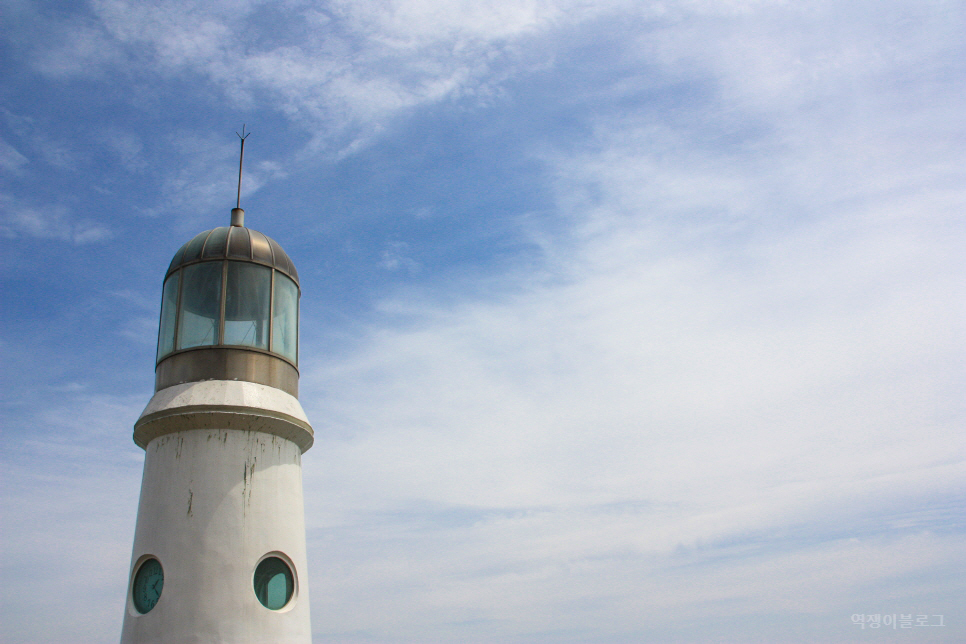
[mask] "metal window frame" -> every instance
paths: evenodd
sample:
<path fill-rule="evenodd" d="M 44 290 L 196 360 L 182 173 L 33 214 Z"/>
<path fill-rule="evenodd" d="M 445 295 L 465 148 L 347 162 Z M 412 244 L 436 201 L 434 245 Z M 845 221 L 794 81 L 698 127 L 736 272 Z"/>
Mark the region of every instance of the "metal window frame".
<path fill-rule="evenodd" d="M 162 302 L 158 326 L 158 340 L 156 352 L 156 368 L 164 359 L 191 351 L 209 349 L 232 349 L 249 351 L 269 355 L 283 360 L 298 371 L 300 307 L 301 289 L 299 283 L 284 272 L 260 262 L 247 261 L 237 258 L 232 259 L 220 258 L 192 262 L 181 266 L 167 275 L 162 286 Z M 252 264 L 267 268 L 271 271 L 268 315 L 269 319 L 268 340 L 268 349 L 245 345 L 224 344 L 227 289 L 227 265 L 229 261 Z M 219 316 L 216 343 L 185 348 L 181 347 L 180 329 L 183 313 L 184 269 L 195 264 L 221 262 L 221 286 L 219 308 Z M 281 273 L 296 286 L 296 316 L 295 359 L 293 360 L 275 350 L 274 335 L 274 322 L 276 279 L 276 272 Z M 176 274 L 178 278 L 178 288 L 175 300 L 175 317 L 173 350 L 160 356 L 160 338 L 162 317 L 164 310 L 164 284 Z"/>

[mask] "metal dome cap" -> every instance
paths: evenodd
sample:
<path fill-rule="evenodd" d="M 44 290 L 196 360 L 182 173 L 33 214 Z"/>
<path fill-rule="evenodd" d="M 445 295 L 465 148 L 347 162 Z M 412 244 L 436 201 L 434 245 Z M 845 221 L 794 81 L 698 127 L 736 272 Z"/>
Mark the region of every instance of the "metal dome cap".
<path fill-rule="evenodd" d="M 213 228 L 198 234 L 180 248 L 175 254 L 165 274 L 165 279 L 182 266 L 198 262 L 225 259 L 248 261 L 264 265 L 280 271 L 292 279 L 298 286 L 299 278 L 294 264 L 288 255 L 276 241 L 260 232 L 238 225 Z"/>

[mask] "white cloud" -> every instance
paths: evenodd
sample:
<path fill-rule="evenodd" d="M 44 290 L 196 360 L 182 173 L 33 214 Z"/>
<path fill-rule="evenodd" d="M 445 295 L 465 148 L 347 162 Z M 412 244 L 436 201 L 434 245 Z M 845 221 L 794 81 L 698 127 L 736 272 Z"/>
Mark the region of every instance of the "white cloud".
<path fill-rule="evenodd" d="M 676 171 L 636 184 L 625 154 L 619 162 L 593 173 L 603 197 L 583 235 L 565 242 L 550 280 L 519 276 L 510 296 L 454 306 L 412 301 L 389 307 L 413 320 L 402 329 L 375 328 L 356 352 L 305 372 L 302 396 L 319 425 L 318 454 L 306 461 L 315 554 L 313 583 L 327 589 L 325 634 L 365 630 L 375 637 L 485 639 L 503 627 L 509 633 L 592 630 L 595 636 L 635 637 L 644 622 L 664 633 L 679 621 L 803 611 L 831 615 L 858 611 L 848 601 L 905 606 L 895 585 L 943 566 L 962 567 L 959 537 L 933 535 L 951 515 L 895 522 L 910 510 L 959 493 L 966 473 L 966 455 L 957 446 L 963 412 L 955 391 L 963 358 L 956 311 L 966 299 L 953 256 L 958 241 L 944 239 L 940 228 L 910 217 L 886 223 L 895 213 L 823 212 L 794 229 L 748 231 L 745 241 L 728 240 L 728 226 L 688 225 L 687 213 L 720 206 L 718 191 L 701 192 L 708 179 L 699 175 L 689 190 L 678 190 Z M 579 185 L 590 177 L 564 172 L 560 185 Z M 723 178 L 727 193 L 743 194 L 739 180 Z M 656 210 L 679 225 L 641 215 Z M 757 210 L 747 226 L 768 226 Z"/>
<path fill-rule="evenodd" d="M 108 36 L 102 28 L 87 21 L 61 22 L 50 22 L 47 18 L 49 33 L 49 39 L 43 47 L 38 47 L 35 51 L 34 65 L 37 70 L 46 75 L 60 78 L 82 75 L 100 75 L 124 62 L 124 54 L 116 42 Z"/>
<path fill-rule="evenodd" d="M 84 218 L 75 218 L 67 207 L 60 205 L 47 206 L 42 208 L 26 205 L 8 195 L 0 194 L 0 235 L 14 239 L 24 236 L 45 239 L 52 239 L 81 244 L 95 243 L 111 238 L 113 234 L 111 230 L 98 222 Z"/>
<path fill-rule="evenodd" d="M 611 12 L 628 3 L 534 2 L 346 2 L 315 6 L 310 3 L 291 3 L 281 8 L 258 2 L 200 3 L 174 0 L 148 5 L 117 0 L 101 0 L 93 4 L 98 20 L 96 27 L 84 23 L 61 46 L 45 51 L 37 63 L 39 70 L 54 75 L 97 73 L 106 61 L 144 73 L 170 75 L 201 74 L 241 106 L 268 101 L 292 119 L 315 129 L 321 124 L 329 129 L 328 139 L 350 131 L 349 139 L 336 145 L 349 146 L 366 131 L 377 129 L 401 110 L 466 94 L 486 96 L 493 92 L 492 83 L 506 74 L 506 65 L 518 55 L 514 42 Z M 284 12 L 284 20 L 263 21 L 264 14 Z M 117 59 L 116 51 L 126 51 L 127 63 Z M 516 59 L 525 70 L 532 62 Z"/>
<path fill-rule="evenodd" d="M 109 127 L 102 134 L 102 140 L 121 165 L 129 172 L 141 172 L 146 169 L 148 165 L 143 155 L 143 144 L 139 136 L 133 133 L 117 127 Z"/>
<path fill-rule="evenodd" d="M 23 165 L 28 164 L 28 159 L 12 146 L 4 140 L 0 139 L 0 166 L 6 171 L 12 174 L 18 173 Z"/>
<path fill-rule="evenodd" d="M 469 308 L 454 319 L 374 340 L 365 355 L 320 376 L 308 375 L 303 399 L 312 400 L 312 379 L 327 395 L 313 402 L 321 452 L 306 460 L 315 588 L 324 587 L 325 633 L 365 629 L 387 638 L 392 634 L 462 640 L 493 634 L 448 622 L 499 620 L 510 633 L 558 629 L 630 636 L 642 621 L 661 631 L 684 619 L 766 614 L 785 611 L 842 612 L 846 601 L 902 608 L 921 599 L 896 600 L 898 580 L 963 566 L 959 536 L 933 536 L 955 516 L 941 509 L 939 521 L 896 521 L 933 498 L 956 496 L 966 474 L 959 436 L 953 381 L 943 350 L 954 350 L 947 324 L 937 339 L 927 329 L 888 331 L 897 311 L 876 311 L 852 319 L 822 313 L 786 331 L 714 324 L 715 315 L 734 316 L 728 295 L 747 305 L 745 293 L 684 284 L 684 294 L 671 293 L 679 275 L 644 273 L 638 279 L 659 278 L 668 286 L 654 293 L 621 280 L 592 280 L 577 289 L 533 293 L 507 306 Z M 926 357 L 890 353 L 904 344 L 926 348 Z"/>
<path fill-rule="evenodd" d="M 478 43 L 511 39 L 548 29 L 560 23 L 569 23 L 600 11 L 610 3 L 605 3 L 596 9 L 584 3 L 534 0 L 515 2 L 496 0 L 473 2 L 466 0 L 438 1 L 425 0 L 412 2 L 399 1 L 383 2 L 338 2 L 339 13 L 347 18 L 354 29 L 395 49 L 413 49 L 441 43 L 453 43 L 456 50 Z"/>
<path fill-rule="evenodd" d="M 163 177 L 161 188 L 162 204 L 145 210 L 146 214 L 155 216 L 162 212 L 166 213 L 174 212 L 178 214 L 178 226 L 185 233 L 196 233 L 201 222 L 208 220 L 208 214 L 212 209 L 223 208 L 227 223 L 227 211 L 234 204 L 237 187 L 239 145 L 222 136 L 209 134 L 199 135 L 189 131 L 180 131 L 167 136 L 168 148 L 178 160 L 176 168 Z M 246 196 L 251 195 L 267 182 L 286 176 L 286 170 L 280 163 L 269 160 L 254 161 L 247 157 L 243 175 L 242 204 L 244 209 Z"/>
<path fill-rule="evenodd" d="M 691 21 L 661 25 L 638 40 L 641 53 L 660 62 L 668 72 L 710 74 L 727 100 L 742 109 L 767 112 L 823 113 L 846 106 L 875 117 L 874 98 L 928 109 L 929 95 L 935 88 L 934 81 L 955 82 L 949 71 L 962 68 L 958 60 L 949 54 L 960 47 L 961 11 L 955 4 L 941 0 L 913 5 L 901 2 L 856 2 L 845 5 L 830 0 L 798 5 L 781 2 L 748 3 L 744 11 L 719 12 L 715 6 L 710 13 L 692 5 Z M 910 82 L 919 86 L 918 92 L 908 92 Z"/>
<path fill-rule="evenodd" d="M 201 74 L 241 107 L 265 103 L 316 132 L 321 125 L 327 131 L 314 147 L 349 149 L 380 129 L 400 111 L 467 95 L 486 101 L 507 77 L 551 64 L 560 43 L 553 40 L 582 25 L 608 25 L 627 38 L 627 25 L 637 25 L 636 55 L 646 64 L 657 64 L 666 75 L 713 77 L 723 94 L 745 109 L 823 110 L 826 99 L 863 96 L 918 71 L 937 78 L 943 75 L 937 52 L 956 47 L 955 6 L 940 2 L 914 8 L 898 3 L 870 7 L 862 3 L 852 8 L 824 2 L 798 7 L 775 1 L 750 2 L 588 3 L 577 0 L 488 1 L 434 0 L 388 2 L 288 3 L 280 8 L 263 2 L 200 2 L 173 0 L 148 5 L 120 0 L 100 0 L 93 5 L 99 22 L 72 25 L 62 47 L 45 50 L 40 70 L 58 74 L 101 73 L 102 66 L 137 67 L 140 73 L 170 75 Z M 277 12 L 282 18 L 264 21 L 265 13 Z M 117 55 L 119 49 L 127 50 L 127 63 Z"/>
<path fill-rule="evenodd" d="M 73 142 L 65 140 L 55 135 L 51 135 L 49 124 L 44 123 L 33 117 L 16 114 L 4 108 L 0 108 L 2 114 L 7 125 L 16 133 L 23 143 L 24 148 L 32 158 L 38 158 L 49 165 L 59 168 L 72 168 L 76 166 L 78 161 L 84 155 L 79 155 Z"/>
<path fill-rule="evenodd" d="M 314 590 L 327 609 L 318 633 L 353 640 L 484 640 L 502 637 L 705 641 L 728 618 L 747 639 L 775 639 L 771 615 L 798 626 L 792 641 L 851 641 L 849 613 L 911 611 L 928 600 L 936 613 L 956 607 L 962 592 L 943 570 L 962 570 L 961 499 L 966 463 L 961 440 L 964 349 L 960 329 L 966 293 L 962 279 L 962 154 L 924 123 L 963 123 L 949 82 L 927 107 L 894 101 L 886 83 L 905 63 L 865 67 L 869 53 L 859 41 L 846 77 L 861 80 L 864 109 L 854 109 L 856 95 L 830 88 L 823 109 L 812 110 L 809 92 L 738 90 L 745 51 L 710 46 L 694 35 L 695 64 L 722 89 L 684 120 L 646 113 L 599 119 L 595 138 L 575 152 L 544 154 L 554 172 L 559 214 L 567 225 L 539 231 L 543 270 L 508 274 L 498 294 L 483 298 L 407 292 L 381 304 L 381 315 L 343 355 L 303 365 L 302 398 L 317 426 L 317 448 L 306 459 Z M 773 40 L 776 69 L 751 82 L 766 89 L 797 68 L 802 40 Z M 702 136 L 733 124 L 748 129 L 734 144 Z"/>
<path fill-rule="evenodd" d="M 116 635 L 123 603 L 135 517 L 142 456 L 127 436 L 144 400 L 84 394 L 90 383 L 51 389 L 42 410 L 18 415 L 18 405 L 6 408 L 4 446 L 18 456 L 3 463 L 7 473 L 0 502 L 5 534 L 18 536 L 4 540 L 0 560 L 5 578 L 21 577 L 17 588 L 8 585 L 0 590 L 0 598 L 9 614 L 19 618 L 6 620 L 4 637 L 10 641 L 35 642 L 97 641 Z M 83 578 L 84 592 L 76 594 L 65 611 L 71 619 L 41 619 L 49 605 L 49 599 Z M 42 433 L 31 432 L 30 426 L 44 428 Z"/>
<path fill-rule="evenodd" d="M 411 272 L 418 272 L 421 268 L 419 263 L 415 260 L 409 257 L 409 245 L 404 242 L 394 241 L 386 244 L 381 256 L 380 266 L 384 269 L 390 271 L 405 270 Z"/>

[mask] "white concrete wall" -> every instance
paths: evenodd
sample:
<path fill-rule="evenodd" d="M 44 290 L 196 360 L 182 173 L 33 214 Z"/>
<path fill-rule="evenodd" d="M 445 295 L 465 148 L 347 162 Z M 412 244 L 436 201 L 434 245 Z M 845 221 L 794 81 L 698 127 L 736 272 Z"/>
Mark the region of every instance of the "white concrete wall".
<path fill-rule="evenodd" d="M 308 644 L 311 640 L 306 562 L 305 529 L 301 469 L 301 451 L 295 443 L 273 434 L 235 429 L 193 429 L 162 435 L 152 440 L 147 446 L 121 642 L 125 644 L 169 643 Z M 296 595 L 285 609 L 273 612 L 260 604 L 253 590 L 254 567 L 265 554 L 281 551 L 295 565 Z M 164 570 L 164 587 L 156 607 L 142 616 L 133 608 L 130 587 L 135 565 L 146 554 L 158 558 Z"/>

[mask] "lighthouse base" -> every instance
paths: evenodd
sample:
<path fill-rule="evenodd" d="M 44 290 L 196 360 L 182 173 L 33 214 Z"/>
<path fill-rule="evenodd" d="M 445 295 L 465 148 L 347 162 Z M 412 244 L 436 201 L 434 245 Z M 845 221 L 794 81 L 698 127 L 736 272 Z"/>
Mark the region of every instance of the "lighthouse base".
<path fill-rule="evenodd" d="M 242 429 L 193 429 L 162 434 L 147 444 L 121 644 L 232 644 L 311 643 L 300 449 L 294 442 L 270 433 Z M 265 566 L 258 565 L 273 557 L 274 586 L 265 586 Z M 146 581 L 137 579 L 140 568 L 147 562 L 154 576 Z M 289 566 L 291 578 L 278 577 L 275 572 Z M 162 580 L 150 560 L 157 560 Z M 262 587 L 260 589 L 256 567 L 261 571 Z"/>

